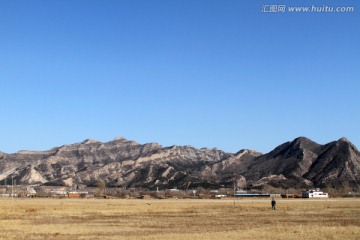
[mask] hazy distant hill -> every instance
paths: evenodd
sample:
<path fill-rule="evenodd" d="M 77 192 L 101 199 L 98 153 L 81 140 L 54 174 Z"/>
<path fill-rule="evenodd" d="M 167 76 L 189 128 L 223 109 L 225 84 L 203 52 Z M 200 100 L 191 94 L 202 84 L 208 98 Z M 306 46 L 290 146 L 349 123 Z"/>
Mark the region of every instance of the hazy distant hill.
<path fill-rule="evenodd" d="M 200 186 L 208 187 L 231 186 L 235 183 L 239 187 L 260 187 L 266 184 L 282 187 L 332 186 L 339 188 L 346 186 L 358 187 L 360 182 L 360 155 L 356 147 L 345 138 L 323 145 L 318 144 L 306 138 L 302 137 L 290 142 L 282 144 L 269 153 L 264 154 L 251 150 L 242 150 L 235 154 L 231 154 L 215 149 L 199 149 L 189 146 L 179 146 L 163 147 L 157 143 L 141 144 L 121 138 L 105 143 L 94 140 L 86 140 L 81 143 L 66 145 L 45 151 L 22 151 L 12 154 L 0 153 L 0 184 L 10 183 L 12 178 L 19 184 L 71 185 L 78 184 L 95 185 L 97 180 L 101 178 L 106 182 L 108 186 L 129 187 L 133 186 L 150 188 L 163 187 L 179 187 L 188 188 Z"/>

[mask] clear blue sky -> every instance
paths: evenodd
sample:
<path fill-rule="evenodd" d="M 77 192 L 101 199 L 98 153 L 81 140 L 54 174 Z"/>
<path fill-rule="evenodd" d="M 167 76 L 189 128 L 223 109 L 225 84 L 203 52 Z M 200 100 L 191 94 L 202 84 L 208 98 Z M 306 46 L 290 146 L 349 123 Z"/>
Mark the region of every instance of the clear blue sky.
<path fill-rule="evenodd" d="M 1 109 L 0 140 L 0 151 L 9 153 L 24 149 L 31 150 L 45 150 L 53 147 L 82 141 L 87 138 L 108 141 L 118 136 L 144 143 L 157 142 L 165 146 L 174 145 L 192 145 L 196 147 L 216 147 L 232 153 L 245 148 L 266 152 L 282 143 L 300 136 L 306 136 L 320 143 L 326 143 L 344 136 L 360 148 L 360 1 L 342 0 L 289 0 L 283 1 L 249 0 L 245 1 L 235 0 L 119 0 L 115 1 L 85 0 L 70 1 L 40 0 L 0 0 L 0 105 Z M 316 5 L 355 6 L 355 13 L 261 13 L 261 5 L 280 3 L 297 6 Z"/>

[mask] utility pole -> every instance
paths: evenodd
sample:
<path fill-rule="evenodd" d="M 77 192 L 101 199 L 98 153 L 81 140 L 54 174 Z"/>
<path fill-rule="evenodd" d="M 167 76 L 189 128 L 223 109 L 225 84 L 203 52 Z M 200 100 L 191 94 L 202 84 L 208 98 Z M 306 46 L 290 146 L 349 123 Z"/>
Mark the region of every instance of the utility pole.
<path fill-rule="evenodd" d="M 5 194 L 5 191 L 8 189 L 6 184 L 7 182 L 7 178 L 5 178 L 4 181 L 4 185 L 3 194 Z"/>
<path fill-rule="evenodd" d="M 234 208 L 235 206 L 235 199 L 236 195 L 235 197 L 236 191 L 236 187 L 235 183 L 236 179 L 235 181 L 235 175 L 234 177 L 233 190 L 234 194 L 233 192 L 234 202 Z"/>
<path fill-rule="evenodd" d="M 12 205 L 13 203 L 13 180 L 14 182 L 13 178 L 13 174 L 12 177 L 12 188 L 11 193 Z"/>

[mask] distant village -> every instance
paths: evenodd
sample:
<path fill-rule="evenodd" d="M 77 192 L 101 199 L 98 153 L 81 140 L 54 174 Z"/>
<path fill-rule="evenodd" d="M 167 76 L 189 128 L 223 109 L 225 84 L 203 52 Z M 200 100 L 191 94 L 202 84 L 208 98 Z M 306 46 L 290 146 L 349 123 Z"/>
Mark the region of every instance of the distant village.
<path fill-rule="evenodd" d="M 254 198 L 258 197 L 265 198 L 330 198 L 329 194 L 324 192 L 317 188 L 305 190 L 298 194 L 288 193 L 279 194 L 269 193 L 265 193 L 254 190 L 247 191 L 240 189 L 223 188 L 210 190 L 209 189 L 199 188 L 190 190 L 178 189 L 176 188 L 151 191 L 145 189 L 131 188 L 108 188 L 90 187 L 78 185 L 74 188 L 58 186 L 38 186 L 4 185 L 0 187 L 0 197 L 27 198 L 43 197 L 44 198 L 121 198 L 136 199 L 155 198 L 159 199 L 172 198 L 212 198 L 223 199 L 236 197 L 237 198 Z"/>

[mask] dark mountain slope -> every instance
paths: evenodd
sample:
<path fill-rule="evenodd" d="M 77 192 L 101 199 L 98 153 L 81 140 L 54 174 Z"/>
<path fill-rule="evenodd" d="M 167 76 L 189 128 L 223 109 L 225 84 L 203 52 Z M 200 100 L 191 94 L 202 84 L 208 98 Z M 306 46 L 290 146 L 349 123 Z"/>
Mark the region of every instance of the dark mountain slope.
<path fill-rule="evenodd" d="M 333 187 L 340 187 L 345 184 L 349 184 L 353 186 L 357 186 L 360 182 L 360 156 L 359 152 L 354 145 L 345 138 L 341 138 L 340 140 L 325 145 L 322 151 L 312 165 L 309 170 L 304 176 L 318 186 L 324 186 L 329 185 Z"/>
<path fill-rule="evenodd" d="M 280 175 L 292 180 L 287 182 L 283 179 L 284 184 L 279 184 L 288 187 L 294 184 L 294 179 L 303 186 L 310 183 L 316 186 L 341 186 L 342 182 L 349 182 L 356 185 L 359 181 L 360 165 L 359 151 L 347 139 L 343 138 L 337 141 L 324 145 L 317 144 L 309 139 L 302 137 L 294 140 L 295 141 L 285 143 L 276 148 L 272 151 L 257 158 L 252 161 L 246 171 L 245 175 L 247 180 L 254 181 L 274 175 Z"/>
<path fill-rule="evenodd" d="M 289 142 L 285 143 L 279 146 L 272 151 L 257 158 L 249 165 L 245 174 L 248 178 L 253 179 L 259 179 L 271 175 L 276 175 L 281 174 L 287 177 L 293 176 L 298 177 L 302 177 L 309 169 L 321 151 L 322 146 L 306 138 L 301 137 Z"/>

